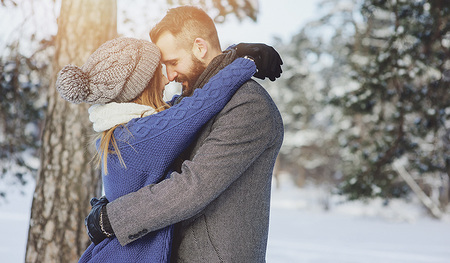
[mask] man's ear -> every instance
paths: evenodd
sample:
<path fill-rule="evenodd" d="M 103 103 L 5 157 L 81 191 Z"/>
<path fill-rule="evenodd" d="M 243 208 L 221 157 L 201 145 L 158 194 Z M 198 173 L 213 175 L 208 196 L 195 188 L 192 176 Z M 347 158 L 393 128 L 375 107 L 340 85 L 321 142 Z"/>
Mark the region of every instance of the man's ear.
<path fill-rule="evenodd" d="M 206 58 L 208 51 L 208 46 L 206 41 L 202 38 L 196 38 L 194 41 L 192 51 L 195 57 L 201 61 L 202 61 Z"/>

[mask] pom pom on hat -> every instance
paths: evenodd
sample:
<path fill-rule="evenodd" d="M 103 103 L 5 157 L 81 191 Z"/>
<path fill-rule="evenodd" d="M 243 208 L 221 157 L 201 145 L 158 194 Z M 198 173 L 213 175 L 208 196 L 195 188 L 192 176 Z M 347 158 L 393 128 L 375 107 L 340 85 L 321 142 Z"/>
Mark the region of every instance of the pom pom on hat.
<path fill-rule="evenodd" d="M 56 88 L 62 98 L 70 102 L 77 104 L 84 102 L 90 93 L 89 88 L 89 80 L 85 73 L 78 67 L 74 65 L 67 65 L 59 72 L 58 77 L 56 83 Z"/>

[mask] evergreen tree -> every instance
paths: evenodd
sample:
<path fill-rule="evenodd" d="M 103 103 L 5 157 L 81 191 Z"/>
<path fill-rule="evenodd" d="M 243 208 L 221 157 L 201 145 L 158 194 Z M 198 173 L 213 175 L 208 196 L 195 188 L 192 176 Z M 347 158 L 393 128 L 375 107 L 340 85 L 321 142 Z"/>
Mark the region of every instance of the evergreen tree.
<path fill-rule="evenodd" d="M 395 197 L 404 195 L 407 191 L 403 184 L 398 184 L 398 172 L 392 168 L 393 161 L 402 159 L 407 170 L 425 187 L 428 180 L 439 181 L 438 186 L 448 189 L 448 177 L 450 170 L 449 137 L 450 97 L 449 93 L 450 47 L 450 5 L 447 0 L 433 1 L 397 1 L 367 0 L 361 4 L 361 15 L 366 25 L 355 30 L 355 36 L 348 45 L 350 51 L 349 60 L 352 70 L 352 77 L 360 86 L 342 96 L 333 98 L 332 102 L 343 109 L 346 114 L 353 116 L 352 128 L 345 132 L 345 142 L 342 146 L 347 147 L 354 158 L 343 167 L 347 178 L 341 189 L 353 198 L 376 196 Z"/>
<path fill-rule="evenodd" d="M 4 50 L 5 55 L 0 58 L 0 159 L 0 178 L 3 182 L 3 188 L 0 188 L 0 199 L 6 198 L 9 192 L 17 190 L 21 191 L 23 185 L 34 179 L 34 175 L 38 168 L 38 151 L 40 144 L 41 129 L 44 117 L 44 112 L 46 104 L 46 89 L 44 88 L 48 83 L 49 62 L 48 58 L 50 54 L 44 51 L 49 41 L 43 41 L 37 45 L 40 48 L 30 55 L 25 55 L 21 50 L 20 41 L 16 40 L 7 45 Z"/>
<path fill-rule="evenodd" d="M 333 131 L 333 107 L 327 104 L 326 98 L 328 77 L 323 75 L 330 57 L 324 50 L 327 45 L 318 37 L 314 35 L 315 30 L 320 27 L 323 23 L 313 22 L 306 26 L 286 44 L 279 42 L 276 46 L 284 61 L 282 77 L 274 83 L 269 82 L 265 83 L 272 96 L 277 103 L 283 118 L 285 131 L 285 137 L 278 161 L 278 167 L 292 174 L 297 185 L 302 186 L 306 180 L 316 183 L 333 185 L 338 178 L 334 177 L 337 173 L 337 163 L 339 163 L 338 149 L 335 135 Z"/>
<path fill-rule="evenodd" d="M 450 71 L 449 52 L 450 42 L 448 1 L 328 1 L 322 1 L 322 10 L 329 8 L 325 16 L 306 25 L 289 44 L 279 44 L 278 48 L 284 60 L 283 78 L 270 86 L 270 90 L 280 106 L 285 123 L 286 137 L 280 157 L 284 167 L 288 163 L 295 167 L 293 174 L 310 174 L 312 178 L 324 177 L 339 184 L 341 172 L 343 181 L 339 186 L 342 193 L 353 199 L 378 196 L 388 198 L 405 196 L 411 191 L 392 164 L 399 161 L 414 178 L 416 183 L 430 196 L 440 193 L 441 208 L 448 203 L 449 146 L 449 75 Z M 323 168 L 322 164 L 329 169 L 325 172 L 310 167 Z"/>
<path fill-rule="evenodd" d="M 12 184 L 19 182 L 24 185 L 27 181 L 25 174 L 29 174 L 35 171 L 37 167 L 35 167 L 27 161 L 27 157 L 35 156 L 39 146 L 40 124 L 43 118 L 42 109 L 44 104 L 39 104 L 39 93 L 41 84 L 34 75 L 41 69 L 37 68 L 29 58 L 15 52 L 11 52 L 9 56 L 0 61 L 0 71 L 2 74 L 0 77 L 0 100 L 4 102 L 8 101 L 10 103 L 0 103 L 0 127 L 1 131 L 0 142 L 0 165 L 1 169 L 0 178 L 11 177 L 12 174 L 16 180 L 12 179 Z M 0 192 L 0 196 L 5 196 L 5 192 Z"/>

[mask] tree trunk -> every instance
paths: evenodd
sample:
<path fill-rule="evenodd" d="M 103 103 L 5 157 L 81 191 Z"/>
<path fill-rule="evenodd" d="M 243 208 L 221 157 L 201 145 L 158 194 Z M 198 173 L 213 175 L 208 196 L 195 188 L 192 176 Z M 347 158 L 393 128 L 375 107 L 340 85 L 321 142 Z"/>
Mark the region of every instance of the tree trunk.
<path fill-rule="evenodd" d="M 438 205 L 428 196 L 425 193 L 415 181 L 414 179 L 399 162 L 393 162 L 393 168 L 397 171 L 400 176 L 408 185 L 416 195 L 422 203 L 430 212 L 432 216 L 438 219 L 442 219 L 443 213 Z"/>
<path fill-rule="evenodd" d="M 55 42 L 55 54 L 53 64 L 53 73 L 48 100 L 48 106 L 42 140 L 41 157 L 41 164 L 36 181 L 36 187 L 32 207 L 26 254 L 26 262 L 77 262 L 79 258 L 90 242 L 88 238 L 84 224 L 84 219 L 90 210 L 89 199 L 100 194 L 100 176 L 91 160 L 93 156 L 93 132 L 91 124 L 88 119 L 87 105 L 75 105 L 62 100 L 55 88 L 57 74 L 62 67 L 68 64 L 82 65 L 90 54 L 103 43 L 117 35 L 117 5 L 116 0 L 62 0 L 60 15 L 58 21 L 58 31 Z"/>

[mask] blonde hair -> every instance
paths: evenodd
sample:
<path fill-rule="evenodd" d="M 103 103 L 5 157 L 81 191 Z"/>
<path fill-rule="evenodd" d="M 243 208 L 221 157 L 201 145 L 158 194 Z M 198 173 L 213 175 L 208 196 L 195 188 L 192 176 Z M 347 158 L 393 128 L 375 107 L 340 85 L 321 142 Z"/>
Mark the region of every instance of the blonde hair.
<path fill-rule="evenodd" d="M 156 69 L 156 70 L 152 78 L 147 86 L 139 96 L 130 102 L 149 106 L 153 108 L 158 112 L 160 112 L 170 107 L 165 103 L 160 92 L 160 86 L 162 82 L 162 70 L 160 64 Z M 101 133 L 99 137 L 100 141 L 99 147 L 95 156 L 96 162 L 98 168 L 102 163 L 105 176 L 107 173 L 107 160 L 108 154 L 117 154 L 117 155 L 122 166 L 126 167 L 122 157 L 114 135 L 114 132 L 117 127 L 122 126 L 126 129 L 125 123 L 116 125 L 112 128 Z M 112 151 L 110 145 L 112 145 Z"/>

